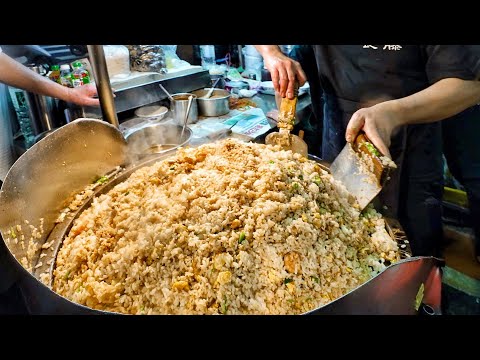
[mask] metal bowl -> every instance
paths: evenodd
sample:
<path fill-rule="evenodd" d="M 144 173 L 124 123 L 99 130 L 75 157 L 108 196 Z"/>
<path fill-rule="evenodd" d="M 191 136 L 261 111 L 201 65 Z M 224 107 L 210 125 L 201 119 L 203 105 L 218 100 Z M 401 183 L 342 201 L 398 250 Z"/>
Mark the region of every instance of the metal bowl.
<path fill-rule="evenodd" d="M 197 102 L 200 115 L 205 116 L 219 116 L 227 114 L 230 111 L 229 106 L 229 99 L 231 95 L 228 91 L 221 89 L 215 89 L 212 94 L 210 98 L 201 98 L 206 95 L 210 88 L 206 88 L 193 92 L 197 97 Z"/>
<path fill-rule="evenodd" d="M 149 106 L 144 106 L 139 108 L 135 111 L 135 115 L 138 117 L 146 119 L 150 121 L 159 121 L 163 119 L 168 111 L 168 108 L 164 106 L 158 105 L 147 105 Z"/>
<path fill-rule="evenodd" d="M 179 147 L 184 146 L 189 142 L 192 135 L 192 130 L 186 126 L 182 136 L 182 126 L 160 123 L 156 124 L 149 124 L 129 133 L 125 136 L 126 142 L 127 140 L 128 152 L 132 155 L 137 155 L 141 157 L 164 153 L 177 149 Z"/>

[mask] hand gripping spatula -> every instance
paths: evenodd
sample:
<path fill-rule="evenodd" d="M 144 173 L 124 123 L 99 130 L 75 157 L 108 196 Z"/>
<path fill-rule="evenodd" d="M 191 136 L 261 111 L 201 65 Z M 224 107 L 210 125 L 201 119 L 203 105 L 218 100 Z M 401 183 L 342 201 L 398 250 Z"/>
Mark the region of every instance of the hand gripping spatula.
<path fill-rule="evenodd" d="M 294 99 L 282 98 L 278 118 L 278 124 L 279 132 L 273 132 L 267 135 L 264 142 L 268 145 L 278 145 L 285 150 L 291 150 L 304 156 L 304 157 L 308 157 L 308 147 L 306 142 L 300 137 L 290 133 L 293 129 L 295 121 L 297 100 L 298 100 L 298 83 L 296 83 L 294 90 Z"/>
<path fill-rule="evenodd" d="M 339 180 L 357 200 L 361 211 L 377 196 L 388 177 L 391 168 L 383 164 L 380 158 L 382 155 L 379 151 L 369 140 L 363 132 L 360 132 L 352 144 L 347 143 L 338 156 L 335 158 L 330 167 L 331 173 L 335 180 Z"/>

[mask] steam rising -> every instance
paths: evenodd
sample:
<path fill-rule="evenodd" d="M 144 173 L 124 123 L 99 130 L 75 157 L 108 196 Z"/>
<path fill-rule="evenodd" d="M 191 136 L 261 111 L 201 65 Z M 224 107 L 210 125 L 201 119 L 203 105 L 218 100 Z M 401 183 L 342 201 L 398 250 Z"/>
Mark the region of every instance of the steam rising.
<path fill-rule="evenodd" d="M 126 134 L 125 138 L 126 138 L 128 146 L 128 159 L 130 163 L 134 163 L 147 157 L 161 153 L 165 153 L 188 143 L 192 134 L 190 129 L 186 128 L 182 138 L 180 138 L 182 127 L 171 123 L 170 121 L 153 124 L 146 121 L 136 126 L 135 129 Z"/>

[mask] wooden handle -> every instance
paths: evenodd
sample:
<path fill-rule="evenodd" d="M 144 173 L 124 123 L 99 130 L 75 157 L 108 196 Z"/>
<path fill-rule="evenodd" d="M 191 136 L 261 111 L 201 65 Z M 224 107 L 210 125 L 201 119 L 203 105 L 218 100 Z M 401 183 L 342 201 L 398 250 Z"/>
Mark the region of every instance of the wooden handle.
<path fill-rule="evenodd" d="M 296 114 L 296 109 L 298 97 L 298 82 L 296 82 L 294 90 L 294 99 L 289 99 L 286 97 L 281 99 L 280 107 L 277 125 L 279 129 L 280 128 L 286 129 L 292 131 L 294 126 Z"/>
<path fill-rule="evenodd" d="M 360 132 L 357 136 L 354 142 L 353 147 L 355 151 L 360 152 L 360 151 L 367 155 L 370 159 L 371 157 L 374 167 L 373 172 L 379 183 L 381 187 L 385 179 L 387 170 L 383 165 L 379 157 L 373 153 L 369 148 L 369 146 L 374 148 L 380 154 L 382 153 L 370 142 L 368 138 L 364 132 Z"/>

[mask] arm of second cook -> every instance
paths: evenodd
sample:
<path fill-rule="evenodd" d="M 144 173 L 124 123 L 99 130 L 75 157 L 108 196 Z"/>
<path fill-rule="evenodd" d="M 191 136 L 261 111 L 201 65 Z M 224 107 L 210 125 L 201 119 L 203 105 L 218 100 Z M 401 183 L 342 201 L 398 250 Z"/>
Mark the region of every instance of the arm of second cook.
<path fill-rule="evenodd" d="M 0 53 L 0 81 L 11 86 L 35 93 L 60 99 L 65 101 L 74 103 L 79 105 L 92 106 L 99 106 L 99 100 L 92 97 L 97 93 L 94 83 L 75 88 L 68 88 L 52 81 L 46 77 L 40 75 L 3 53 Z"/>
<path fill-rule="evenodd" d="M 450 117 L 480 102 L 480 81 L 463 80 L 458 78 L 445 78 L 423 90 L 403 98 L 386 101 L 367 108 L 362 108 L 352 115 L 346 130 L 346 140 L 352 143 L 359 131 L 363 129 L 372 142 L 383 154 L 390 156 L 388 149 L 392 134 L 396 129 L 403 125 L 437 122 Z"/>

